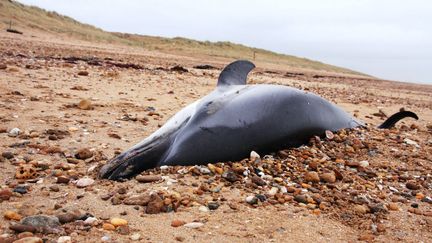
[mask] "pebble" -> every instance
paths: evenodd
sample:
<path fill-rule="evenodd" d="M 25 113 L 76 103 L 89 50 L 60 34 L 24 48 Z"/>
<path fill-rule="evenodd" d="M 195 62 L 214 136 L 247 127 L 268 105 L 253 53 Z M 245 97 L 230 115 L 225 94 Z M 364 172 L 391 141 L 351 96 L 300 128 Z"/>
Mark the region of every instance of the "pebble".
<path fill-rule="evenodd" d="M 268 194 L 271 196 L 273 196 L 280 190 L 276 187 L 272 187 L 269 191 Z"/>
<path fill-rule="evenodd" d="M 14 243 L 41 243 L 43 242 L 41 238 L 32 236 L 33 237 L 27 237 L 14 241 Z"/>
<path fill-rule="evenodd" d="M 210 210 L 214 210 L 218 209 L 220 205 L 219 204 L 219 203 L 212 201 L 213 202 L 208 202 L 207 206 Z"/>
<path fill-rule="evenodd" d="M 22 216 L 19 214 L 13 211 L 7 210 L 4 214 L 4 216 L 5 218 L 10 220 L 14 220 L 18 221 L 22 219 Z"/>
<path fill-rule="evenodd" d="M 118 218 L 112 218 L 110 221 L 110 223 L 116 227 L 118 226 L 127 225 L 128 223 L 128 221 L 124 219 Z"/>
<path fill-rule="evenodd" d="M 150 200 L 148 204 L 147 203 L 146 212 L 148 214 L 156 214 L 165 211 L 164 209 L 165 207 L 164 203 L 162 199 L 159 195 L 155 194 L 153 194 L 150 196 Z"/>
<path fill-rule="evenodd" d="M 261 159 L 260 155 L 256 152 L 255 151 L 251 151 L 250 156 L 250 160 L 253 162 L 259 162 Z"/>
<path fill-rule="evenodd" d="M 171 226 L 174 227 L 178 227 L 182 226 L 186 224 L 186 222 L 182 220 L 174 220 L 171 222 Z"/>
<path fill-rule="evenodd" d="M 63 224 L 71 222 L 76 220 L 76 216 L 74 214 L 70 213 L 64 213 L 66 214 L 61 214 L 57 216 L 58 219 L 61 224 Z"/>
<path fill-rule="evenodd" d="M 70 180 L 70 178 L 63 176 L 59 176 L 56 178 L 57 180 L 56 182 L 60 184 L 68 184 Z"/>
<path fill-rule="evenodd" d="M 134 178 L 139 182 L 143 183 L 147 183 L 154 182 L 162 180 L 162 177 L 158 175 L 139 175 Z"/>
<path fill-rule="evenodd" d="M 267 184 L 261 177 L 254 175 L 254 177 L 253 175 L 251 179 L 252 181 L 252 182 L 259 186 L 265 186 Z"/>
<path fill-rule="evenodd" d="M 203 226 L 204 224 L 200 222 L 192 222 L 190 223 L 184 224 L 184 228 L 185 227 L 193 229 L 199 228 Z"/>
<path fill-rule="evenodd" d="M 249 204 L 251 205 L 259 203 L 258 202 L 258 198 L 252 195 L 247 197 L 246 197 L 245 201 Z"/>
<path fill-rule="evenodd" d="M 369 162 L 365 160 L 359 162 L 359 166 L 364 168 L 369 166 Z"/>
<path fill-rule="evenodd" d="M 77 74 L 81 76 L 88 76 L 89 74 L 89 72 L 84 70 L 82 70 L 77 73 Z"/>
<path fill-rule="evenodd" d="M 0 190 L 0 201 L 9 200 L 12 195 L 12 192 L 8 189 L 2 189 L 4 190 Z"/>
<path fill-rule="evenodd" d="M 355 205 L 353 208 L 354 211 L 361 214 L 366 214 L 368 209 L 366 209 L 368 208 L 362 205 Z"/>
<path fill-rule="evenodd" d="M 94 153 L 89 149 L 87 148 L 83 148 L 79 150 L 78 150 L 75 155 L 75 158 L 83 160 L 85 160 L 89 158 L 93 157 Z"/>
<path fill-rule="evenodd" d="M 420 185 L 416 183 L 417 182 L 410 180 L 412 181 L 408 181 L 406 184 L 406 187 L 411 190 L 416 190 L 420 189 Z"/>
<path fill-rule="evenodd" d="M 17 232 L 36 232 L 36 227 L 29 225 L 18 224 L 14 224 L 9 226 L 10 229 L 13 230 Z"/>
<path fill-rule="evenodd" d="M 294 200 L 300 203 L 304 203 L 307 204 L 308 202 L 308 198 L 304 195 L 295 195 L 294 198 Z"/>
<path fill-rule="evenodd" d="M 398 211 L 399 209 L 399 207 L 397 203 L 391 202 L 390 202 L 387 207 L 388 207 L 389 210 L 394 211 Z"/>
<path fill-rule="evenodd" d="M 328 173 L 324 173 L 320 175 L 321 182 L 322 181 L 329 183 L 334 183 L 336 181 L 336 177 L 334 173 L 330 172 Z"/>
<path fill-rule="evenodd" d="M 117 232 L 118 233 L 122 235 L 126 235 L 130 234 L 130 229 L 128 225 L 122 225 L 118 226 L 116 230 Z"/>
<path fill-rule="evenodd" d="M 86 177 L 80 179 L 76 182 L 76 186 L 79 188 L 82 188 L 87 187 L 91 185 L 95 182 L 93 179 Z"/>
<path fill-rule="evenodd" d="M 123 200 L 123 203 L 127 205 L 138 205 L 143 206 L 147 205 L 150 200 L 151 200 L 151 196 L 147 194 L 144 194 L 140 195 L 133 195 Z"/>
<path fill-rule="evenodd" d="M 35 215 L 33 216 L 28 216 L 22 219 L 21 222 L 22 224 L 37 227 L 42 227 L 55 228 L 61 225 L 58 218 L 54 216 L 42 215 Z"/>
<path fill-rule="evenodd" d="M 49 187 L 50 190 L 54 192 L 59 192 L 60 190 L 59 186 L 55 185 L 53 185 Z"/>
<path fill-rule="evenodd" d="M 113 231 L 115 230 L 115 226 L 109 223 L 103 223 L 102 228 L 105 230 Z"/>
<path fill-rule="evenodd" d="M 131 235 L 130 238 L 132 241 L 137 241 L 141 239 L 141 235 L 139 233 L 135 233 Z"/>
<path fill-rule="evenodd" d="M 101 241 L 106 242 L 111 240 L 111 237 L 107 235 L 106 235 L 102 237 L 101 236 Z"/>
<path fill-rule="evenodd" d="M 84 220 L 84 224 L 87 225 L 93 225 L 98 221 L 97 218 L 93 217 L 88 217 L 88 218 Z"/>
<path fill-rule="evenodd" d="M 305 181 L 308 182 L 316 183 L 320 181 L 320 180 L 319 176 L 317 172 L 311 171 L 313 172 L 306 172 L 305 175 Z"/>
<path fill-rule="evenodd" d="M 20 185 L 16 186 L 13 190 L 13 192 L 14 192 L 22 194 L 26 194 L 28 191 L 28 187 L 26 186 L 21 186 Z"/>
<path fill-rule="evenodd" d="M 71 237 L 69 236 L 62 236 L 58 238 L 57 243 L 71 243 L 72 241 Z"/>
<path fill-rule="evenodd" d="M 406 144 L 415 146 L 415 147 L 419 148 L 420 147 L 417 142 L 414 141 L 408 138 L 405 138 L 404 141 Z"/>
<path fill-rule="evenodd" d="M 239 179 L 235 172 L 233 171 L 226 171 L 228 172 L 224 172 L 222 175 L 222 177 L 228 181 L 233 183 L 234 182 L 238 181 Z"/>
<path fill-rule="evenodd" d="M 86 110 L 90 110 L 92 107 L 91 101 L 86 99 L 84 99 L 80 101 L 77 106 L 78 106 L 79 109 Z"/>
<path fill-rule="evenodd" d="M 18 128 L 14 128 L 10 130 L 8 134 L 8 136 L 13 137 L 17 137 L 21 132 L 22 131 Z"/>
<path fill-rule="evenodd" d="M 210 211 L 211 210 L 207 207 L 205 206 L 201 206 L 197 209 L 201 212 L 202 212 L 206 213 Z"/>
<path fill-rule="evenodd" d="M 14 155 L 11 151 L 6 151 L 2 152 L 1 156 L 7 159 L 11 159 L 15 156 Z"/>

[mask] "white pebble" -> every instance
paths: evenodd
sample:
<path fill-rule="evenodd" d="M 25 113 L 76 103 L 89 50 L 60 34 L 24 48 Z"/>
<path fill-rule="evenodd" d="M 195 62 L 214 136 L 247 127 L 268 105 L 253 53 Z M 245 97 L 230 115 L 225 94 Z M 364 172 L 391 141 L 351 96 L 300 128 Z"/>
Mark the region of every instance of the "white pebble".
<path fill-rule="evenodd" d="M 201 167 L 199 168 L 200 172 L 200 173 L 205 174 L 210 174 L 211 173 L 210 169 L 209 169 L 206 167 Z"/>
<path fill-rule="evenodd" d="M 71 242 L 71 237 L 69 236 L 62 236 L 58 238 L 57 243 L 71 243 L 72 241 Z"/>
<path fill-rule="evenodd" d="M 131 234 L 130 238 L 132 241 L 136 241 L 140 240 L 141 236 L 139 233 L 136 233 L 132 235 Z"/>
<path fill-rule="evenodd" d="M 98 218 L 92 217 L 88 217 L 84 222 L 85 225 L 92 225 L 99 220 L 96 219 Z"/>
<path fill-rule="evenodd" d="M 257 152 L 253 151 L 251 151 L 250 156 L 250 160 L 253 161 L 257 161 L 261 159 L 259 154 Z"/>
<path fill-rule="evenodd" d="M 78 180 L 77 179 L 76 185 L 77 187 L 82 188 L 92 185 L 95 181 L 93 179 L 86 177 L 82 178 Z"/>
<path fill-rule="evenodd" d="M 276 187 L 272 187 L 268 193 L 269 195 L 273 196 L 277 193 L 279 189 Z"/>
<path fill-rule="evenodd" d="M 200 212 L 209 212 L 209 208 L 205 206 L 200 206 L 199 209 Z"/>
<path fill-rule="evenodd" d="M 110 241 L 111 239 L 111 237 L 107 235 L 106 235 L 102 237 L 101 236 L 101 241 L 106 242 L 106 241 Z"/>
<path fill-rule="evenodd" d="M 198 222 L 190 222 L 192 223 L 188 223 L 183 226 L 185 227 L 194 229 L 197 228 L 201 227 L 205 224 Z"/>
<path fill-rule="evenodd" d="M 405 138 L 404 141 L 406 144 L 415 146 L 415 147 L 419 148 L 420 147 L 417 142 L 414 141 L 408 138 Z"/>
<path fill-rule="evenodd" d="M 368 167 L 369 166 L 369 162 L 365 160 L 364 161 L 360 161 L 359 164 L 360 167 Z"/>
<path fill-rule="evenodd" d="M 15 137 L 19 135 L 21 132 L 22 131 L 18 128 L 14 128 L 10 130 L 8 135 L 11 137 Z"/>

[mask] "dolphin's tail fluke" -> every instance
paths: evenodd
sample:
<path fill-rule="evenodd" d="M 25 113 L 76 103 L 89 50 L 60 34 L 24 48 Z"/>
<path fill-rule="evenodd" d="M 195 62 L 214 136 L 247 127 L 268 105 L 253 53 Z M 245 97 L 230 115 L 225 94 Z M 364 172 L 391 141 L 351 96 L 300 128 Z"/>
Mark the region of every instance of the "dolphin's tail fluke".
<path fill-rule="evenodd" d="M 410 117 L 415 119 L 418 120 L 418 116 L 414 113 L 410 111 L 399 111 L 391 116 L 379 126 L 377 128 L 384 129 L 393 127 L 396 123 L 402 119 L 407 118 L 405 117 Z"/>

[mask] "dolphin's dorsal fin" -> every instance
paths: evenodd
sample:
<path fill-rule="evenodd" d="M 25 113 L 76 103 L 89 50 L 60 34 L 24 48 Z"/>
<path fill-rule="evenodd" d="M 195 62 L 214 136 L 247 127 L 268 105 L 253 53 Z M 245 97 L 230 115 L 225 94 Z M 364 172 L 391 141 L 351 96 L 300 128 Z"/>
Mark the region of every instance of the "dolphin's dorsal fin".
<path fill-rule="evenodd" d="M 246 60 L 239 60 L 231 63 L 224 68 L 219 77 L 218 80 L 217 86 L 234 85 L 245 85 L 248 73 L 256 66 L 251 62 Z"/>

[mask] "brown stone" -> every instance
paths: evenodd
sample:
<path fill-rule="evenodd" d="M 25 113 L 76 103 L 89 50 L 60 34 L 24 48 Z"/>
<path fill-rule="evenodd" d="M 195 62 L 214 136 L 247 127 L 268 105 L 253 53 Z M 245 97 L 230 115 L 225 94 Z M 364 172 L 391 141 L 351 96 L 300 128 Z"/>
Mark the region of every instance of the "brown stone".
<path fill-rule="evenodd" d="M 174 227 L 179 227 L 185 224 L 186 222 L 182 220 L 174 220 L 171 222 L 171 226 Z"/>
<path fill-rule="evenodd" d="M 144 183 L 148 183 L 158 181 L 162 179 L 162 177 L 158 175 L 139 175 L 134 178 L 139 182 Z"/>
<path fill-rule="evenodd" d="M 92 157 L 93 156 L 93 152 L 87 148 L 83 148 L 79 150 L 78 150 L 76 154 L 75 155 L 76 158 L 79 159 L 84 160 Z"/>
<path fill-rule="evenodd" d="M 319 176 L 317 172 L 306 172 L 305 175 L 305 181 L 308 182 L 316 183 L 320 181 L 320 180 Z"/>
<path fill-rule="evenodd" d="M 146 212 L 148 214 L 155 214 L 166 211 L 165 210 L 165 207 L 164 202 L 160 196 L 156 194 L 152 194 L 150 198 L 150 200 L 148 204 L 147 203 Z"/>

